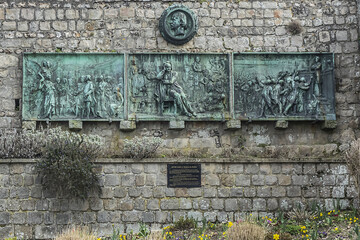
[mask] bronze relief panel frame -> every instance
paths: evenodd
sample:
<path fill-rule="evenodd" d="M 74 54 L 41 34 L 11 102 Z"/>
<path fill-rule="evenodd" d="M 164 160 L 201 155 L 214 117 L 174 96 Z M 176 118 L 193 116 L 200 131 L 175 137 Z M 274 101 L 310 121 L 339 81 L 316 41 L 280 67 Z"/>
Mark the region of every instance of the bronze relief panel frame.
<path fill-rule="evenodd" d="M 84 121 L 100 121 L 119 120 L 124 119 L 124 104 L 125 100 L 124 93 L 125 86 L 124 75 L 124 54 L 110 53 L 24 53 L 23 62 L 23 99 L 22 116 L 23 120 L 50 121 L 64 121 L 76 119 Z"/>
<path fill-rule="evenodd" d="M 129 119 L 146 120 L 150 121 L 163 120 L 209 121 L 220 121 L 230 118 L 230 73 L 229 54 L 207 54 L 183 53 L 179 54 L 173 53 L 143 53 L 139 54 L 130 54 L 127 65 L 128 77 L 128 95 Z"/>
<path fill-rule="evenodd" d="M 244 120 L 336 120 L 335 111 L 335 91 L 334 68 L 334 55 L 331 53 L 238 53 L 233 55 L 234 102 L 234 106 L 235 118 Z"/>

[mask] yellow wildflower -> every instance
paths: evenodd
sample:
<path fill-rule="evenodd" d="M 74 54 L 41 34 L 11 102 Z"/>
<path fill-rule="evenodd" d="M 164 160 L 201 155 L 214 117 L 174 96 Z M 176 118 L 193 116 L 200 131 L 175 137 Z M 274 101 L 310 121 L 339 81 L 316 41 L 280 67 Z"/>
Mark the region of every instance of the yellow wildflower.
<path fill-rule="evenodd" d="M 279 234 L 274 234 L 273 237 L 274 240 L 279 240 L 280 238 Z"/>
<path fill-rule="evenodd" d="M 228 226 L 229 228 L 233 226 L 233 224 L 230 220 L 230 222 L 228 222 Z"/>

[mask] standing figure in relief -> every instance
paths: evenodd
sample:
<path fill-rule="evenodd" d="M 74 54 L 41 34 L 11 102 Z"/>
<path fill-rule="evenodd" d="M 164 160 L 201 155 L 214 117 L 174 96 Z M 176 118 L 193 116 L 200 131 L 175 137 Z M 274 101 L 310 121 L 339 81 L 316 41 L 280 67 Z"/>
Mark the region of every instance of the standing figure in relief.
<path fill-rule="evenodd" d="M 321 75 L 322 63 L 320 62 L 320 58 L 321 57 L 317 56 L 315 58 L 315 63 L 311 66 L 311 70 L 315 71 L 316 75 L 316 78 L 314 84 L 314 92 L 315 96 L 319 97 L 321 93 Z"/>
<path fill-rule="evenodd" d="M 55 93 L 55 87 L 53 83 L 50 79 L 51 77 L 50 73 L 44 71 L 45 77 L 40 73 L 39 74 L 41 78 L 39 88 L 43 91 L 45 96 L 43 108 L 43 117 L 51 119 L 52 117 L 55 113 L 56 100 Z"/>
<path fill-rule="evenodd" d="M 182 88 L 178 83 L 176 80 L 178 76 L 178 72 L 172 71 L 172 65 L 170 62 L 166 62 L 164 63 L 163 64 L 163 70 L 158 73 L 156 79 L 161 80 L 160 87 L 160 102 L 162 105 L 164 96 L 170 96 L 174 98 L 175 102 L 175 103 L 186 115 L 190 117 L 192 116 L 196 116 L 195 112 L 194 111 L 188 102 L 187 98 Z"/>
<path fill-rule="evenodd" d="M 310 88 L 310 82 L 307 82 L 305 78 L 303 77 L 302 76 L 299 80 L 298 86 L 299 90 L 298 96 L 297 111 L 299 112 L 303 112 L 305 109 L 305 104 L 304 100 L 306 91 Z"/>
<path fill-rule="evenodd" d="M 283 79 L 279 78 L 277 80 L 273 79 L 275 86 L 273 87 L 272 98 L 274 102 L 278 107 L 279 111 L 279 114 L 282 114 L 282 109 L 283 107 L 281 99 L 282 91 L 282 86 L 284 82 Z"/>
<path fill-rule="evenodd" d="M 258 80 L 258 84 L 262 87 L 261 97 L 262 95 L 261 104 L 261 110 L 260 117 L 265 117 L 265 113 L 266 107 L 269 108 L 270 111 L 273 116 L 274 114 L 274 112 L 272 106 L 271 99 L 272 89 L 272 85 L 271 87 L 272 82 L 270 78 L 269 78 L 262 80 Z"/>
<path fill-rule="evenodd" d="M 77 89 L 75 99 L 75 116 L 77 117 L 81 117 L 81 113 L 83 108 L 82 106 L 84 101 L 83 96 L 83 86 L 85 83 L 85 77 L 86 76 L 82 75 L 79 80 L 77 84 Z"/>
<path fill-rule="evenodd" d="M 86 84 L 84 90 L 84 97 L 85 107 L 84 111 L 83 116 L 85 115 L 88 119 L 89 118 L 91 113 L 95 116 L 93 103 L 94 105 L 95 100 L 93 96 L 94 92 L 94 86 L 91 80 L 91 76 L 89 75 L 88 74 L 85 78 Z"/>
<path fill-rule="evenodd" d="M 97 101 L 98 106 L 97 107 L 97 114 L 101 117 L 105 117 L 106 113 L 106 93 L 105 95 L 107 88 L 107 83 L 102 74 L 99 78 L 98 93 L 97 95 L 98 99 L 98 103 Z"/>

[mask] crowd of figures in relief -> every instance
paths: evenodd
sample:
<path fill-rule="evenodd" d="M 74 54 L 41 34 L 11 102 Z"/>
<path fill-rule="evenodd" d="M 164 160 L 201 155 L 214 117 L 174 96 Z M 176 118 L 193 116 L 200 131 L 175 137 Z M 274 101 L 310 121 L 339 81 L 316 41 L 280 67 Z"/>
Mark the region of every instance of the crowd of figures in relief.
<path fill-rule="evenodd" d="M 141 116 L 184 116 L 192 118 L 213 117 L 220 116 L 223 112 L 228 110 L 228 94 L 229 90 L 228 85 L 229 79 L 228 60 L 226 55 L 183 55 L 179 56 L 169 55 L 134 55 L 130 57 L 129 78 L 131 81 L 131 111 Z"/>
<path fill-rule="evenodd" d="M 123 106 L 124 102 L 123 91 L 123 71 L 112 71 L 106 64 L 111 64 L 106 61 L 83 64 L 77 64 L 70 58 L 66 65 L 63 61 L 55 61 L 50 58 L 46 60 L 39 61 L 28 59 L 25 62 L 26 65 L 25 82 L 27 90 L 24 93 L 24 99 L 28 106 L 27 113 L 29 118 L 42 119 L 95 119 L 100 118 L 104 119 L 113 118 L 121 118 L 123 115 Z M 120 65 L 120 69 L 124 68 Z"/>
<path fill-rule="evenodd" d="M 248 61 L 247 57 L 243 58 L 239 57 L 238 62 L 235 61 L 235 67 L 237 63 L 239 68 L 235 68 L 235 107 L 244 117 L 255 118 L 269 118 L 274 117 L 278 118 L 297 117 L 312 117 L 327 114 L 333 112 L 333 106 L 332 102 L 333 98 L 333 80 L 333 62 L 331 58 L 324 58 L 321 60 L 319 56 L 314 56 L 316 57 L 297 60 L 293 57 L 293 61 L 278 59 L 278 64 L 271 65 L 271 61 L 275 63 L 276 59 L 267 59 L 271 66 L 262 65 L 260 61 L 254 62 Z M 285 65 L 281 62 L 288 62 Z"/>

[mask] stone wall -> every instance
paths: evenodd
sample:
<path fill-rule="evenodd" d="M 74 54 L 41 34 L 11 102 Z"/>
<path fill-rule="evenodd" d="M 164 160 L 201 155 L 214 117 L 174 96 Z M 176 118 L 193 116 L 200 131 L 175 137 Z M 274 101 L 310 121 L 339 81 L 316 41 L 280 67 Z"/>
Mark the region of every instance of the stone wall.
<path fill-rule="evenodd" d="M 110 235 L 112 231 L 112 225 L 124 232 L 137 231 L 141 222 L 156 230 L 178 219 L 182 216 L 194 217 L 200 221 L 204 218 L 213 222 L 218 221 L 223 222 L 237 220 L 246 213 L 250 213 L 270 216 L 279 209 L 290 210 L 299 205 L 314 202 L 321 204 L 328 210 L 333 209 L 334 202 L 338 199 L 342 208 L 346 208 L 353 204 L 353 200 L 356 195 L 355 189 L 350 183 L 346 165 L 339 163 L 228 163 L 209 161 L 202 164 L 202 188 L 167 188 L 166 164 L 158 159 L 140 163 L 131 163 L 112 160 L 118 163 L 100 163 L 102 192 L 101 196 L 93 196 L 86 200 L 56 198 L 56 191 L 42 191 L 40 180 L 34 172 L 34 165 L 28 160 L 21 163 L 0 163 L 0 236 L 23 236 L 30 238 L 42 239 L 51 237 L 69 224 L 84 224 L 89 226 L 100 235 Z M 169 163 L 178 159 L 167 159 Z"/>
<path fill-rule="evenodd" d="M 116 150 L 121 149 L 123 139 L 135 136 L 158 136 L 166 140 L 161 150 L 164 156 L 182 155 L 196 157 L 186 161 L 202 163 L 203 186 L 199 189 L 174 189 L 166 187 L 166 163 L 184 161 L 180 159 L 133 162 L 118 160 L 113 163 L 99 163 L 103 173 L 103 193 L 101 197 L 82 202 L 76 200 L 58 199 L 53 193 L 42 191 L 31 161 L 16 163 L 0 159 L 0 236 L 18 235 L 39 238 L 48 238 L 69 223 L 90 225 L 92 229 L 102 234 L 110 234 L 112 224 L 125 232 L 137 229 L 141 220 L 156 229 L 184 215 L 221 221 L 237 219 L 241 213 L 256 211 L 262 214 L 279 209 L 289 210 L 300 202 L 319 201 L 331 210 L 334 199 L 339 199 L 343 207 L 351 205 L 355 194 L 344 164 L 333 161 L 343 161 L 337 154 L 348 147 L 351 140 L 359 136 L 358 110 L 359 72 L 359 48 L 358 1 L 323 0 L 231 1 L 165 1 L 78 0 L 48 1 L 36 0 L 20 1 L 5 0 L 0 2 L 0 128 L 21 128 L 22 68 L 22 53 L 27 52 L 210 52 L 335 52 L 337 129 L 323 131 L 321 122 L 290 122 L 288 128 L 280 130 L 275 129 L 275 122 L 242 122 L 241 129 L 227 131 L 223 122 L 187 122 L 184 130 L 168 130 L 168 122 L 138 122 L 136 130 L 129 132 L 119 131 L 119 122 L 84 122 L 82 133 L 95 133 L 105 137 L 108 144 Z M 171 4 L 181 2 L 197 14 L 200 24 L 198 34 L 184 46 L 175 46 L 167 43 L 158 31 L 158 20 L 162 12 Z M 286 28 L 291 21 L 299 21 L 304 31 L 297 35 L 291 35 Z M 198 157 L 223 156 L 227 157 L 238 151 L 251 157 L 206 160 Z M 265 159 L 253 159 L 264 156 L 273 158 L 269 164 Z M 303 157 L 309 157 L 312 163 L 302 163 Z M 69 123 L 51 123 L 67 128 Z"/>
<path fill-rule="evenodd" d="M 291 122 L 287 130 L 282 131 L 274 130 L 274 122 L 266 123 L 243 123 L 243 129 L 231 132 L 223 131 L 224 127 L 222 122 L 204 123 L 188 123 L 186 130 L 173 134 L 167 130 L 169 123 L 139 123 L 137 130 L 132 133 L 122 133 L 118 131 L 118 123 L 111 124 L 85 123 L 83 132 L 94 132 L 104 136 L 111 144 L 118 145 L 124 137 L 143 134 L 152 135 L 159 133 L 171 142 L 175 137 L 192 138 L 189 148 L 204 147 L 211 139 L 202 133 L 208 129 L 216 130 L 222 138 L 234 139 L 239 136 L 245 139 L 245 146 L 272 145 L 325 144 L 329 143 L 344 144 L 341 149 L 346 148 L 349 141 L 358 134 L 358 84 L 359 70 L 357 1 L 347 1 L 331 0 L 325 6 L 321 0 L 288 1 L 180 1 L 198 15 L 200 26 L 197 34 L 187 45 L 175 46 L 164 41 L 158 29 L 158 20 L 161 14 L 168 6 L 177 1 L 129 1 L 107 0 L 88 1 L 84 0 L 75 1 L 3 1 L 0 5 L 0 85 L 0 128 L 21 127 L 21 104 L 22 52 L 29 52 L 199 52 L 235 52 L 239 51 L 264 52 L 335 52 L 336 92 L 336 111 L 338 126 L 336 130 L 326 132 L 320 129 L 322 124 L 310 122 Z M 291 35 L 286 28 L 293 21 L 298 21 L 304 30 L 299 35 Z M 232 141 L 228 147 L 236 147 L 236 141 Z"/>

